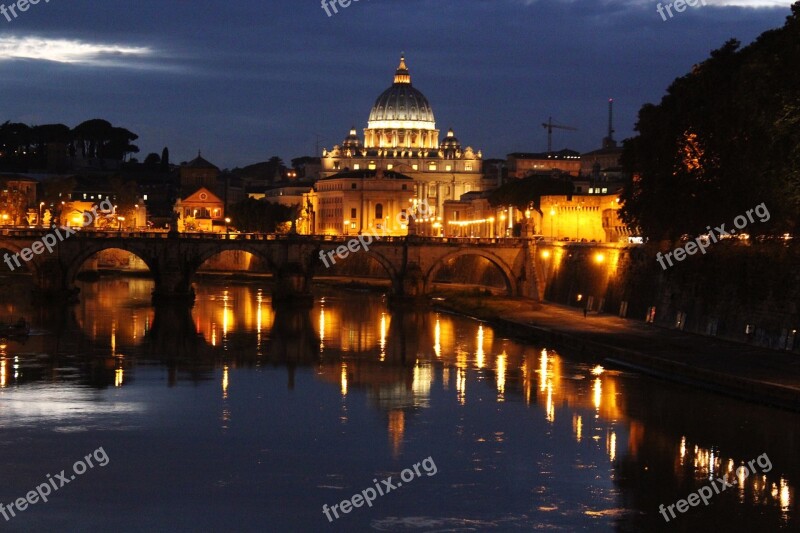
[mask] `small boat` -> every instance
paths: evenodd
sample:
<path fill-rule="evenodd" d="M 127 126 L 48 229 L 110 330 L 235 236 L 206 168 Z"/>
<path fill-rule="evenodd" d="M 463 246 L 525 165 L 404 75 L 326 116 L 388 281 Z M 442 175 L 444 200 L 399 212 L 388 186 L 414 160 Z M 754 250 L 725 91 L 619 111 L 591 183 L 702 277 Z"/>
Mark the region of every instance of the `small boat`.
<path fill-rule="evenodd" d="M 30 330 L 30 326 L 24 318 L 20 318 L 16 323 L 10 323 L 8 324 L 0 323 L 0 338 L 13 339 L 22 339 L 28 337 Z"/>

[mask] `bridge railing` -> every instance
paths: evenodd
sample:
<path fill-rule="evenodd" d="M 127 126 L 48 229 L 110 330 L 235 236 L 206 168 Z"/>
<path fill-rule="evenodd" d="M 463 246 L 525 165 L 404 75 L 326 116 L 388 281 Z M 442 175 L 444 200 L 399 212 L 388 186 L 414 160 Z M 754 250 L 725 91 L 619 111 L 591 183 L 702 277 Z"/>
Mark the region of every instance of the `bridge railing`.
<path fill-rule="evenodd" d="M 142 230 L 132 231 L 105 229 L 84 228 L 77 231 L 71 238 L 92 239 L 164 239 L 175 238 L 183 240 L 204 240 L 275 241 L 305 241 L 331 243 L 346 243 L 353 239 L 358 239 L 360 235 L 313 235 L 266 233 L 232 233 L 186 232 L 170 233 L 165 230 Z M 483 245 L 522 246 L 528 239 L 515 237 L 441 237 L 413 235 L 409 236 L 382 236 L 378 238 L 372 236 L 373 243 L 416 243 L 462 245 Z M 54 230 L 44 228 L 0 228 L 0 236 L 37 239 Z M 368 233 L 364 238 L 369 237 Z"/>

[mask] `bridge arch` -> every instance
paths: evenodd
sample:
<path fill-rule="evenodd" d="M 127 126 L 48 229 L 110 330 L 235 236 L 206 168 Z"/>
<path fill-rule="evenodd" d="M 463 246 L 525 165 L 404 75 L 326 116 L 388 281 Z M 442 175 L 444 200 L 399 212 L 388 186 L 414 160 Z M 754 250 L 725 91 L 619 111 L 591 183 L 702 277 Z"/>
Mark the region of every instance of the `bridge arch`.
<path fill-rule="evenodd" d="M 150 256 L 146 251 L 137 246 L 131 246 L 127 244 L 122 240 L 115 239 L 111 242 L 104 242 L 100 239 L 93 241 L 88 241 L 85 246 L 71 260 L 67 266 L 65 280 L 67 288 L 74 287 L 75 282 L 79 273 L 85 262 L 94 256 L 106 250 L 121 250 L 134 255 L 140 259 L 147 267 L 157 287 L 160 283 L 160 271 L 158 267 L 157 260 Z"/>
<path fill-rule="evenodd" d="M 40 256 L 36 256 L 30 261 L 25 262 L 20 258 L 16 259 L 20 262 L 21 267 L 17 267 L 15 262 L 12 256 L 21 252 L 27 246 L 20 246 L 14 242 L 5 240 L 0 240 L 0 271 L 5 272 L 26 272 L 31 274 L 38 279 L 40 272 L 39 263 L 37 260 Z M 13 269 L 5 262 L 5 254 L 9 255 L 11 265 Z"/>
<path fill-rule="evenodd" d="M 381 248 L 373 247 L 368 250 L 355 252 L 360 257 L 364 257 L 379 264 L 386 274 L 390 282 L 393 293 L 400 294 L 401 290 L 400 283 L 400 277 L 397 269 L 390 259 L 378 251 Z M 321 251 L 327 252 L 328 249 L 321 248 L 311 256 L 312 266 L 310 272 L 312 277 L 325 275 L 327 269 L 320 256 Z M 329 250 L 333 250 L 338 246 L 339 242 L 336 246 L 332 246 Z M 342 261 L 347 261 L 347 258 Z"/>
<path fill-rule="evenodd" d="M 437 274 L 441 268 L 451 261 L 463 256 L 477 256 L 485 259 L 495 266 L 500 272 L 506 285 L 506 289 L 509 296 L 515 296 L 519 293 L 517 281 L 512 269 L 503 259 L 491 252 L 485 250 L 475 249 L 461 249 L 445 255 L 436 260 L 424 275 L 424 292 L 428 293 L 433 284 Z"/>
<path fill-rule="evenodd" d="M 226 241 L 224 247 L 205 247 L 192 259 L 191 270 L 187 274 L 191 283 L 194 276 L 203 264 L 214 257 L 227 252 L 245 252 L 261 260 L 273 276 L 278 273 L 278 268 L 273 257 L 257 247 L 244 242 L 234 240 L 229 242 Z"/>

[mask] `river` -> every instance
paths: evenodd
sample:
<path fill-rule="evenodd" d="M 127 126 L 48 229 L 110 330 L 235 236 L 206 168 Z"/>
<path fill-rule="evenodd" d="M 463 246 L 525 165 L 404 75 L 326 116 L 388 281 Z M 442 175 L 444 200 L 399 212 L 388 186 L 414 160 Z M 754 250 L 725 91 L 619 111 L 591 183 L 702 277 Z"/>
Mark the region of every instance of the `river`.
<path fill-rule="evenodd" d="M 798 529 L 799 415 L 600 366 L 603 354 L 574 354 L 554 346 L 534 346 L 504 336 L 487 324 L 426 308 L 400 310 L 388 305 L 381 295 L 317 287 L 311 311 L 272 309 L 269 286 L 259 281 L 201 280 L 194 308 L 151 306 L 151 280 L 120 277 L 82 284 L 80 304 L 65 308 L 46 302 L 33 303 L 18 283 L 4 281 L 0 319 L 23 316 L 33 325 L 30 338 L 0 342 L 0 501 L 7 507 L 33 490 L 39 500 L 0 523 L 8 531 L 659 531 L 770 531 Z M 725 477 L 732 484 L 674 517 L 658 511 Z M 65 470 L 67 483 L 53 481 L 45 503 L 34 490 Z M 738 467 L 756 459 L 746 477 Z"/>

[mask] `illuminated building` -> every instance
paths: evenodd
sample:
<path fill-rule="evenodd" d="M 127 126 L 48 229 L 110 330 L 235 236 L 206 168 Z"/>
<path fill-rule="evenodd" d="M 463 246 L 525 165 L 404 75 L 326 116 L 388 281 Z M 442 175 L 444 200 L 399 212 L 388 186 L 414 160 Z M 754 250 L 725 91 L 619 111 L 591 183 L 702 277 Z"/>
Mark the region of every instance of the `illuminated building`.
<path fill-rule="evenodd" d="M 581 167 L 581 155 L 577 152 L 565 149 L 558 152 L 546 153 L 512 153 L 507 155 L 508 173 L 509 177 L 523 178 L 531 174 L 549 174 L 555 171 L 575 177 L 579 175 Z"/>
<path fill-rule="evenodd" d="M 205 187 L 201 187 L 192 193 L 176 202 L 174 209 L 179 218 L 178 231 L 215 231 L 224 232 L 225 228 L 223 220 L 224 204 L 222 200 Z"/>
<path fill-rule="evenodd" d="M 404 235 L 408 233 L 405 222 L 412 206 L 414 184 L 412 178 L 396 172 L 379 170 L 363 170 L 359 171 L 342 172 L 320 180 L 315 185 L 316 191 L 314 195 L 316 222 L 316 233 L 337 234 L 350 234 L 373 233 L 379 236 L 388 235 Z"/>
<path fill-rule="evenodd" d="M 321 178 L 326 178 L 343 171 L 379 170 L 399 172 L 413 179 L 414 193 L 418 200 L 426 199 L 429 205 L 433 207 L 431 215 L 439 216 L 443 201 L 457 199 L 464 193 L 481 190 L 482 166 L 482 154 L 468 146 L 463 148 L 452 130 L 448 131 L 444 140 L 440 143 L 433 112 L 427 98 L 418 90 L 412 86 L 410 73 L 402 56 L 392 85 L 379 96 L 371 110 L 363 141 L 358 137 L 356 129 L 352 129 L 341 145 L 336 145 L 331 150 L 323 149 Z"/>

